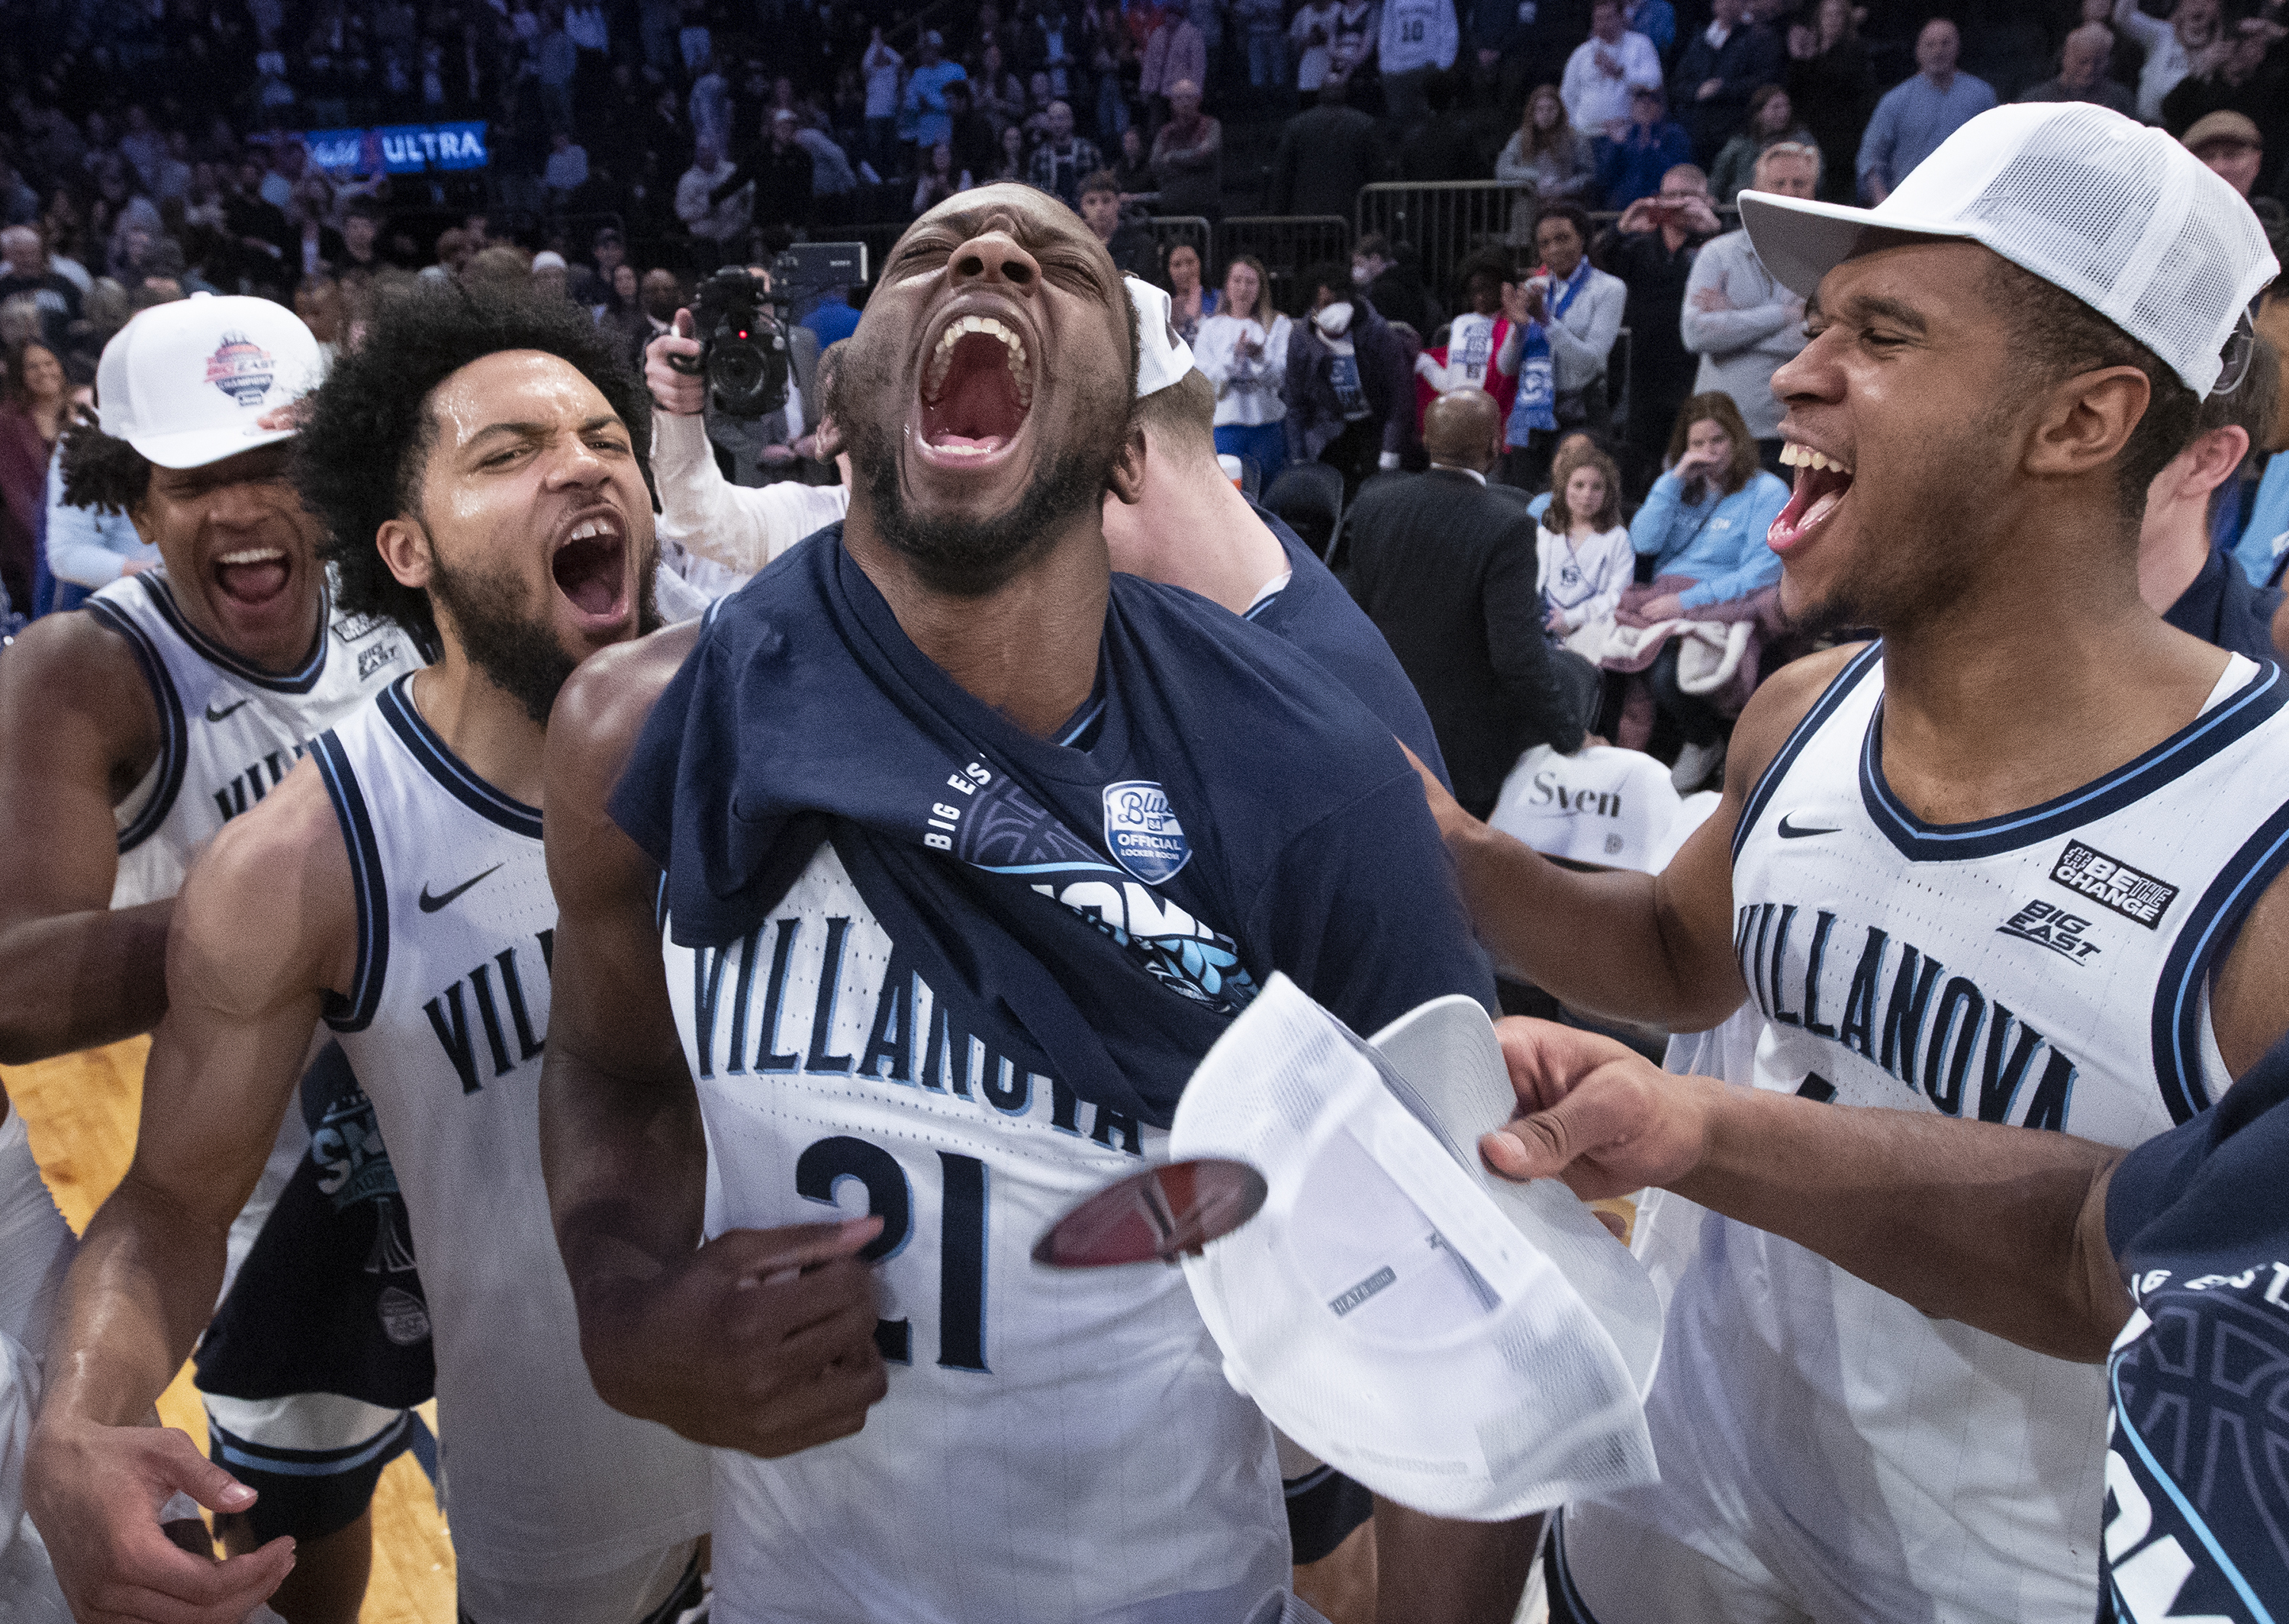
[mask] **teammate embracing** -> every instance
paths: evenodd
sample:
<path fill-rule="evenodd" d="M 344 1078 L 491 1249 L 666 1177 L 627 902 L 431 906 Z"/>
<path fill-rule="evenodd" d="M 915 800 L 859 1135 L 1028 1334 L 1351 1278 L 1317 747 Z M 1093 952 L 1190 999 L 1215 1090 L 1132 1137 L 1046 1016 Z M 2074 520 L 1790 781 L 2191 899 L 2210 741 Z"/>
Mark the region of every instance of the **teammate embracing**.
<path fill-rule="evenodd" d="M 1808 345 L 1775 376 L 1797 490 L 1772 531 L 1787 609 L 1803 622 L 1881 633 L 1775 673 L 1742 716 L 1720 807 L 1660 877 L 1571 875 L 1470 820 L 1433 791 L 1484 939 L 1570 1005 L 1679 1030 L 1678 1068 L 1851 1107 L 1890 1106 L 2133 1145 L 2198 1113 L 2288 1025 L 2289 678 L 2169 627 L 2138 599 L 2138 522 L 2149 482 L 2189 438 L 2202 395 L 2237 382 L 2230 334 L 2275 266 L 2247 206 L 2167 136 L 2091 106 L 1998 108 L 1966 124 L 1874 211 L 1744 193 L 1743 216 L 1764 265 L 1811 303 Z M 2107 1419 L 2102 1373 L 1917 1311 L 1792 1243 L 1666 1198 L 1652 1215 L 1655 1249 L 1683 1258 L 1648 1412 L 1663 1474 L 1658 1486 L 1566 1509 L 1553 1549 L 1552 1617 L 1576 1620 L 2083 1620 L 2093 1617 Z"/>
<path fill-rule="evenodd" d="M 135 1166 L 92 1223 L 68 1285 L 55 1338 L 57 1374 L 34 1437 L 28 1494 L 67 1592 L 82 1609 L 235 1621 L 276 1585 L 294 1559 L 283 1539 L 215 1566 L 148 1534 L 148 1509 L 179 1488 L 219 1511 L 245 1512 L 255 1495 L 174 1435 L 134 1428 L 204 1321 L 221 1262 L 219 1230 L 253 1178 L 321 1016 L 393 1151 L 434 1323 L 442 1450 L 465 1620 L 609 1624 L 672 1616 L 698 1594 L 695 1544 L 706 1526 L 702 1454 L 664 1429 L 606 1410 L 581 1366 L 571 1297 L 554 1247 L 539 1170 L 536 1094 L 548 1021 L 555 917 L 540 844 L 540 753 L 551 701 L 579 659 L 654 625 L 652 517 L 642 466 L 648 416 L 641 387 L 577 311 L 506 296 L 439 290 L 385 304 L 363 347 L 342 358 L 312 403 L 297 466 L 304 492 L 328 528 L 345 605 L 443 653 L 315 740 L 309 758 L 219 837 L 186 881 L 168 943 L 171 1006 L 154 1039 Z M 339 1176 L 358 1175 L 353 1143 Z"/>

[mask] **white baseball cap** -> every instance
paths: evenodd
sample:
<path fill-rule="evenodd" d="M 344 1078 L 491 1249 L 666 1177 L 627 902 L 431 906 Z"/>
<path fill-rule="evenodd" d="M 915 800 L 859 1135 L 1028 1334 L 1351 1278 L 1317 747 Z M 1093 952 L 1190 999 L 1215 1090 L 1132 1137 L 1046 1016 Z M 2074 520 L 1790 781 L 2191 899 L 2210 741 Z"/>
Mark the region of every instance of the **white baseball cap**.
<path fill-rule="evenodd" d="M 2163 359 L 2197 394 L 2206 395 L 2220 378 L 2221 354 L 2251 300 L 2279 271 L 2254 212 L 2229 185 L 2169 135 L 2094 104 L 2021 103 L 1993 108 L 1965 123 L 1871 210 L 1744 190 L 1738 198 L 1743 223 L 1761 263 L 1791 291 L 1810 299 L 1827 272 L 1861 251 L 1867 233 L 1878 230 L 1976 242 L 2089 306 Z"/>
<path fill-rule="evenodd" d="M 1566 757 L 1544 744 L 1525 752 L 1505 779 L 1488 824 L 1543 855 L 1608 868 L 1658 872 L 1655 859 L 1679 814 L 1679 800 L 1666 766 L 1643 752 L 1610 746 L 1589 746 Z"/>
<path fill-rule="evenodd" d="M 1139 347 L 1137 398 L 1142 399 L 1178 382 L 1195 367 L 1192 354 L 1172 325 L 1172 297 L 1164 291 L 1129 275 L 1123 278 L 1137 316 Z"/>
<path fill-rule="evenodd" d="M 1283 975 L 1276 975 L 1198 1067 L 1179 1103 L 1168 1147 L 1172 1157 L 1233 1157 L 1261 1170 L 1269 1193 L 1256 1218 L 1182 1261 L 1199 1310 L 1224 1357 L 1226 1374 L 1290 1439 L 1380 1494 L 1431 1515 L 1491 1521 L 1652 1481 L 1658 1475 L 1641 1404 L 1659 1351 L 1662 1309 L 1644 1270 L 1568 1190 L 1546 1180 L 1519 1186 L 1493 1179 L 1478 1163 L 1476 1138 L 1510 1118 L 1515 1099 L 1491 1023 L 1471 999 L 1435 999 L 1364 1044 Z"/>
<path fill-rule="evenodd" d="M 99 366 L 98 390 L 105 433 L 124 440 L 149 462 L 171 469 L 195 468 L 293 436 L 295 429 L 259 427 L 264 415 L 292 402 L 320 382 L 323 368 L 317 342 L 294 313 L 264 299 L 198 293 L 140 311 L 105 346 Z"/>

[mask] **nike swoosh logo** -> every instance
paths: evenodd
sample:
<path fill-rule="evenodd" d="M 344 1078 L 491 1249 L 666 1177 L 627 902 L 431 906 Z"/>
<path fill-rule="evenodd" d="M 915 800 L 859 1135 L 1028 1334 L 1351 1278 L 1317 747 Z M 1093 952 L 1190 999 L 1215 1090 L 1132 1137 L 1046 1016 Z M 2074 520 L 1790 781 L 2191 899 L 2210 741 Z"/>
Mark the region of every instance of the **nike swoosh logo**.
<path fill-rule="evenodd" d="M 204 710 L 205 720 L 211 722 L 220 722 L 250 702 L 247 698 L 243 698 L 237 702 L 218 711 L 211 701 Z"/>
<path fill-rule="evenodd" d="M 1810 828 L 1791 826 L 1789 815 L 1783 815 L 1777 826 L 1777 832 L 1782 838 L 1790 840 L 1806 838 L 1837 832 L 1837 828 Z"/>
<path fill-rule="evenodd" d="M 419 907 L 423 913 L 433 913 L 443 908 L 497 870 L 501 864 L 497 864 L 439 896 L 432 896 L 425 885 L 418 899 Z"/>

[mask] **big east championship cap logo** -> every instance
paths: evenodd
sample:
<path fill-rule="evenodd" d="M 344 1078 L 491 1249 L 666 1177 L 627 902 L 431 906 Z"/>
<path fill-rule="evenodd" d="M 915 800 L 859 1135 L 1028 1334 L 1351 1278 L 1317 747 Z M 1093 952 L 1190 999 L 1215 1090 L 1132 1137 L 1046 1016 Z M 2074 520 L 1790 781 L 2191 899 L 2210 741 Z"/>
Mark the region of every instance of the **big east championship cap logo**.
<path fill-rule="evenodd" d="M 275 368 L 270 353 L 243 335 L 226 333 L 219 348 L 207 359 L 205 378 L 244 409 L 259 404 L 269 394 Z"/>
<path fill-rule="evenodd" d="M 1160 885 L 1182 870 L 1191 856 L 1188 841 L 1160 784 L 1149 781 L 1123 781 L 1108 785 L 1103 792 L 1107 846 L 1123 868 L 1148 885 Z"/>

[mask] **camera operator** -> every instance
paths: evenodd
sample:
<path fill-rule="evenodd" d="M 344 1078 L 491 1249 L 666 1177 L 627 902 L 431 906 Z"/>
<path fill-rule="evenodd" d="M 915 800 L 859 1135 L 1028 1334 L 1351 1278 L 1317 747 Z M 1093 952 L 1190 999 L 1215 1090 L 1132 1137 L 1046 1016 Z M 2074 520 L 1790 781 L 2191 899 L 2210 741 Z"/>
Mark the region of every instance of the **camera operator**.
<path fill-rule="evenodd" d="M 845 482 L 815 487 L 789 480 L 756 489 L 735 485 L 726 478 L 714 455 L 705 416 L 710 383 L 702 370 L 680 370 L 674 361 L 696 367 L 704 351 L 690 307 L 677 309 L 670 333 L 652 339 L 645 353 L 645 378 L 656 408 L 650 462 L 661 507 L 657 530 L 662 541 L 744 578 L 815 530 L 841 519 L 848 504 L 847 469 L 822 408 L 833 350 L 821 356 L 809 403 L 814 431 L 803 437 L 821 461 L 834 461 Z M 689 572 L 694 585 L 711 592 L 719 585 L 727 591 L 737 585 L 704 569 Z"/>

